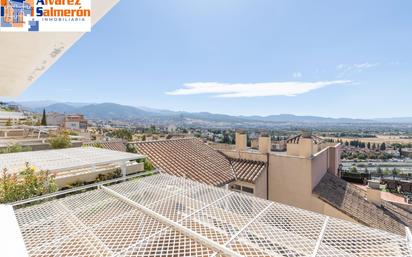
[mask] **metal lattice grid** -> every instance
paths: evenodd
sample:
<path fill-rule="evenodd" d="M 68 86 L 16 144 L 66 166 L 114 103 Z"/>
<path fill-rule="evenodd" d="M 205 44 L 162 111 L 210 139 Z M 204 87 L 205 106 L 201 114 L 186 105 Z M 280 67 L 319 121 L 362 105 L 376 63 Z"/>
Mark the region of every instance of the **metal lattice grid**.
<path fill-rule="evenodd" d="M 130 160 L 134 160 L 144 158 L 142 155 L 91 147 L 76 147 L 78 148 L 73 148 L 54 150 L 50 150 L 4 154 L 0 155 L 0 170 L 6 169 L 10 173 L 14 173 L 19 172 L 25 168 L 27 163 L 37 170 L 46 170 L 54 173 L 71 170 L 85 168 L 89 168 L 98 165 L 123 163 Z"/>
<path fill-rule="evenodd" d="M 126 182 L 71 196 L 24 208 L 15 207 L 15 213 L 29 256 L 212 256 L 377 256 L 412 256 L 411 244 L 400 236 L 303 210 L 210 186 L 164 174 L 161 174 Z"/>

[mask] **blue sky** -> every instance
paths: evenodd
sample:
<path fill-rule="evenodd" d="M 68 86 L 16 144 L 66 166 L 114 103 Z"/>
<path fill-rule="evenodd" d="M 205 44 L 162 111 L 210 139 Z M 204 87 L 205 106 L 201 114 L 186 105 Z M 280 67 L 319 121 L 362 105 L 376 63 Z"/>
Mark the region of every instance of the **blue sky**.
<path fill-rule="evenodd" d="M 265 115 L 287 113 L 302 115 L 366 118 L 379 117 L 412 116 L 412 1 L 402 0 L 345 1 L 243 0 L 180 0 L 122 0 L 118 5 L 21 96 L 17 100 L 47 100 L 82 102 L 113 102 L 122 104 L 174 110 L 203 111 L 241 115 Z"/>

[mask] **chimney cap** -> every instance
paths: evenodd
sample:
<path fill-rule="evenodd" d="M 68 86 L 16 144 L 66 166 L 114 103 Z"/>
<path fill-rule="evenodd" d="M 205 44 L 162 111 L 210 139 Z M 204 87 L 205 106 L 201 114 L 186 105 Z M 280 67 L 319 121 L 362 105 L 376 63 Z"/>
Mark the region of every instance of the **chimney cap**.
<path fill-rule="evenodd" d="M 260 135 L 260 137 L 270 137 L 268 132 L 261 132 Z"/>
<path fill-rule="evenodd" d="M 246 134 L 246 131 L 242 130 L 237 130 L 236 133 L 244 135 L 242 134 Z"/>
<path fill-rule="evenodd" d="M 308 130 L 304 131 L 302 131 L 302 137 L 305 138 L 312 138 L 312 131 Z"/>

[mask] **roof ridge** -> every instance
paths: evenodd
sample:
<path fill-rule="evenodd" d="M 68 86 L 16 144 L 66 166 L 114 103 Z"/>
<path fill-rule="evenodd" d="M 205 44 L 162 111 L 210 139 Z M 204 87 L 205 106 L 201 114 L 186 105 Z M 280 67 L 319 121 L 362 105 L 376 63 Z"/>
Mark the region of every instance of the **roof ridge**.
<path fill-rule="evenodd" d="M 243 158 L 239 158 L 227 157 L 230 161 L 234 160 L 241 161 L 252 162 L 266 164 L 266 162 L 265 161 L 255 160 L 250 160 Z"/>
<path fill-rule="evenodd" d="M 161 142 L 178 141 L 187 141 L 195 139 L 196 140 L 201 140 L 195 137 L 188 137 L 186 138 L 177 138 L 165 139 L 157 140 L 141 141 L 133 141 L 129 143 L 134 144 L 141 144 L 157 142 Z"/>

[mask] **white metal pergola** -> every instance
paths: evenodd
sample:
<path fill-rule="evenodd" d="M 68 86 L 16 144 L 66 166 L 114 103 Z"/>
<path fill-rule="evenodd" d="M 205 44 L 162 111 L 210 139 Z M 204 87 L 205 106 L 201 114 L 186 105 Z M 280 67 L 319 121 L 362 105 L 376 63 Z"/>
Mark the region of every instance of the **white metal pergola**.
<path fill-rule="evenodd" d="M 116 151 L 92 147 L 78 147 L 65 149 L 24 152 L 17 153 L 3 154 L 0 155 L 0 169 L 2 170 L 7 169 L 7 172 L 11 174 L 20 172 L 25 168 L 27 163 L 37 171 L 42 170 L 48 171 L 55 174 L 66 171 L 76 170 L 84 168 L 92 168 L 99 165 L 112 164 L 116 164 L 123 168 L 128 161 L 146 158 L 143 155 Z"/>
<path fill-rule="evenodd" d="M 210 186 L 164 174 L 161 174 L 108 186 L 102 186 L 96 190 L 28 207 L 15 206 L 10 216 L 15 215 L 18 224 L 15 229 L 20 231 L 28 256 L 363 256 L 379 257 L 394 256 L 412 256 L 412 248 L 407 239 L 397 235 L 280 204 Z"/>

